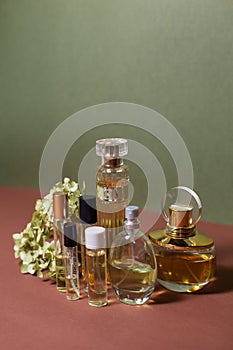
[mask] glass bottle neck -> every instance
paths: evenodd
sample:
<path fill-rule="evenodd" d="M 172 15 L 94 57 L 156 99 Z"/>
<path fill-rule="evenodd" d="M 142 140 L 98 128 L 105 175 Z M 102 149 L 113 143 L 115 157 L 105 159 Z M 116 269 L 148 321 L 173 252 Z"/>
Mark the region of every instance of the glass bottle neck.
<path fill-rule="evenodd" d="M 134 230 L 134 229 L 136 230 L 140 228 L 140 223 L 138 219 L 137 218 L 133 220 L 131 220 L 127 219 L 124 224 L 125 225 L 125 229 L 128 230 Z"/>
<path fill-rule="evenodd" d="M 195 235 L 196 231 L 196 225 L 191 225 L 187 227 L 174 227 L 167 224 L 166 229 L 166 233 L 170 236 L 174 238 L 184 238 L 189 237 Z"/>
<path fill-rule="evenodd" d="M 119 167 L 123 165 L 123 159 L 121 158 L 110 158 L 112 159 L 106 158 L 103 156 L 101 160 L 101 164 L 105 167 L 108 168 L 112 168 Z"/>

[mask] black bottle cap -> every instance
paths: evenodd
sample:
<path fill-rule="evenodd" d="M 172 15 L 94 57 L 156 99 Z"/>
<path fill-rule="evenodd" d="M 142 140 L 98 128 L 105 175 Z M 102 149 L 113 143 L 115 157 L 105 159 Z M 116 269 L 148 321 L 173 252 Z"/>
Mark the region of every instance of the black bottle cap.
<path fill-rule="evenodd" d="M 76 224 L 71 222 L 69 222 L 64 224 L 64 246 L 69 247 L 73 247 L 77 246 L 77 235 Z"/>
<path fill-rule="evenodd" d="M 97 221 L 96 199 L 97 198 L 93 195 L 84 195 L 79 197 L 79 213 L 80 219 L 83 223 L 90 224 L 95 224 Z"/>

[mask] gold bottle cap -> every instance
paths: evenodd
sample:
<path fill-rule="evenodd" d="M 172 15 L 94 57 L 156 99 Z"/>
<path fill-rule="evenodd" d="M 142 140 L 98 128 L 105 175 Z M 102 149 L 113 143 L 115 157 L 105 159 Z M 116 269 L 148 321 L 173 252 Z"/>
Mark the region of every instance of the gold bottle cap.
<path fill-rule="evenodd" d="M 64 219 L 68 217 L 68 204 L 66 196 L 63 192 L 57 192 L 53 194 L 53 202 L 54 218 L 57 219 Z"/>
<path fill-rule="evenodd" d="M 192 214 L 193 208 L 191 207 L 179 205 L 174 205 L 174 204 L 169 207 L 169 225 L 170 227 L 179 228 L 187 228 L 193 225 L 193 221 Z"/>

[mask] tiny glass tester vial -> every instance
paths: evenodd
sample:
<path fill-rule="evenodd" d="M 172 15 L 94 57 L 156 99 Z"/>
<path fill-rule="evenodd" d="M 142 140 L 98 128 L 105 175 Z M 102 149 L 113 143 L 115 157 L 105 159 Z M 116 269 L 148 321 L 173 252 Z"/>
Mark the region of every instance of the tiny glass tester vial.
<path fill-rule="evenodd" d="M 85 233 L 86 255 L 87 282 L 88 290 L 88 301 L 89 305 L 97 307 L 105 306 L 108 302 L 107 297 L 107 279 L 106 266 L 107 262 L 106 255 L 106 239 L 105 228 L 98 226 L 95 226 L 86 228 Z"/>
<path fill-rule="evenodd" d="M 59 292 L 66 292 L 65 272 L 63 256 L 64 240 L 63 233 L 64 235 L 64 225 L 67 220 L 68 216 L 68 202 L 66 196 L 63 192 L 55 192 L 53 195 L 53 207 L 54 217 L 53 221 L 54 237 L 54 246 L 55 252 L 54 250 L 56 269 L 56 287 Z"/>
<path fill-rule="evenodd" d="M 63 256 L 65 268 L 66 291 L 66 296 L 68 300 L 75 300 L 79 299 L 80 295 L 79 284 L 79 266 L 78 257 L 77 238 L 77 234 L 76 227 L 75 223 L 69 222 L 64 224 L 64 256 Z"/>

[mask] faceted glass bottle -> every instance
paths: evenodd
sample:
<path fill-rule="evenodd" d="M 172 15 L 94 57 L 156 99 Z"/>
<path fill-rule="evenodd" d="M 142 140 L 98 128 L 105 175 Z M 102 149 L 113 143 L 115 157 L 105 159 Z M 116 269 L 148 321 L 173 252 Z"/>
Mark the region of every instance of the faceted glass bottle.
<path fill-rule="evenodd" d="M 96 141 L 96 152 L 98 156 L 101 156 L 102 162 L 101 166 L 98 168 L 96 178 L 97 202 L 97 213 L 98 225 L 106 228 L 107 242 L 107 246 L 110 247 L 112 239 L 113 239 L 117 232 L 121 231 L 124 223 L 124 212 L 125 208 L 128 203 L 128 182 L 129 184 L 128 166 L 123 163 L 122 157 L 128 153 L 128 144 L 127 140 L 118 138 L 111 138 L 107 139 L 103 139 Z"/>
<path fill-rule="evenodd" d="M 126 219 L 123 232 L 119 233 L 115 238 L 110 249 L 109 260 L 109 268 L 111 285 L 116 295 L 121 302 L 132 305 L 138 305 L 143 304 L 147 301 L 154 290 L 157 273 L 157 269 L 156 260 L 152 245 L 150 241 L 140 230 L 140 224 L 138 220 L 138 206 L 127 206 L 125 212 Z"/>
<path fill-rule="evenodd" d="M 153 244 L 158 266 L 158 282 L 167 289 L 177 292 L 195 292 L 208 284 L 215 273 L 216 261 L 214 242 L 212 238 L 196 230 L 196 224 L 200 217 L 202 205 L 198 196 L 191 189 L 184 187 L 177 187 L 170 190 L 167 195 L 166 206 L 170 202 L 168 206 L 168 212 L 165 207 L 163 213 L 167 224 L 166 228 L 152 231 L 149 236 Z"/>

